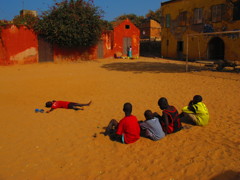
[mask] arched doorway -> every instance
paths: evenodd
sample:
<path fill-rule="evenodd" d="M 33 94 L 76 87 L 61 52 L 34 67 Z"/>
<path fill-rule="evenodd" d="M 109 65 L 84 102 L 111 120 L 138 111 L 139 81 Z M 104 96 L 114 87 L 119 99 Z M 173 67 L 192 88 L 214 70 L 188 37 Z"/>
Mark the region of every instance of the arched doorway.
<path fill-rule="evenodd" d="M 224 60 L 224 48 L 225 50 L 224 42 L 221 38 L 217 37 L 215 37 L 211 39 L 208 43 L 208 58 L 211 60 Z"/>

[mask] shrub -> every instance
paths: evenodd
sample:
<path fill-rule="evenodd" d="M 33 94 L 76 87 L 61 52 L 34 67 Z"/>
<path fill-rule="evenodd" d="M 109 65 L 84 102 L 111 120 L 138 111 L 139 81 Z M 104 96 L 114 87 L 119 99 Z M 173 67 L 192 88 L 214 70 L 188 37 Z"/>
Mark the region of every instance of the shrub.
<path fill-rule="evenodd" d="M 28 14 L 24 15 L 19 15 L 15 16 L 13 20 L 13 24 L 18 26 L 19 25 L 24 25 L 30 27 L 28 28 L 33 28 L 36 23 L 37 23 L 38 19 L 38 18 L 31 14 Z"/>
<path fill-rule="evenodd" d="M 102 23 L 101 16 L 103 12 L 97 7 L 93 6 L 93 1 L 75 0 L 64 0 L 63 2 L 57 3 L 47 11 L 43 12 L 43 13 L 39 20 L 34 29 L 38 33 L 48 41 L 53 44 L 56 44 L 61 47 L 90 47 L 93 45 L 97 44 L 102 32 L 101 23 Z"/>

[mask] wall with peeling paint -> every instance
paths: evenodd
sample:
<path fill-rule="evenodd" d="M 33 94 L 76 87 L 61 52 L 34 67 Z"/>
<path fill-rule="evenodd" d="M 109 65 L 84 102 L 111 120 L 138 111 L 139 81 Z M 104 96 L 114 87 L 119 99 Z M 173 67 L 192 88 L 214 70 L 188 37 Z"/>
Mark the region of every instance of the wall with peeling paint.
<path fill-rule="evenodd" d="M 150 20 L 145 20 L 147 21 L 143 23 L 140 28 L 141 36 L 140 34 L 140 39 L 143 40 L 149 40 L 156 41 L 154 40 L 160 41 L 161 39 L 161 27 L 160 23 L 159 23 L 156 21 L 152 19 L 148 19 Z"/>
<path fill-rule="evenodd" d="M 21 26 L 17 27 L 14 25 L 9 25 L 6 27 L 0 29 L 0 65 L 23 64 L 42 62 L 53 61 L 55 62 L 66 61 L 91 60 L 99 58 L 105 58 L 114 57 L 117 52 L 121 52 L 123 55 L 127 55 L 124 48 L 124 39 L 128 37 L 131 41 L 130 44 L 132 47 L 132 56 L 139 56 L 139 51 L 140 31 L 131 21 L 127 19 L 119 23 L 112 31 L 107 31 L 103 33 L 100 40 L 98 45 L 88 48 L 60 48 L 56 46 L 52 48 L 46 46 L 46 45 L 50 43 L 40 43 L 42 45 L 39 45 L 40 39 L 36 35 L 33 30 L 29 29 L 25 26 Z M 52 57 L 48 57 L 44 54 L 53 54 Z M 103 57 L 99 57 L 99 52 L 101 52 L 102 56 Z M 42 46 L 47 47 L 42 49 L 41 48 Z M 51 60 L 46 60 L 47 57 Z M 38 56 L 43 54 L 44 56 Z"/>
<path fill-rule="evenodd" d="M 68 61 L 72 61 L 72 62 L 81 60 L 92 60 L 96 59 L 101 58 L 101 57 L 98 57 L 98 45 L 88 48 L 61 48 L 57 46 L 54 46 L 53 50 L 54 52 L 53 58 L 55 62 Z M 100 41 L 102 41 L 101 51 L 102 51 L 102 58 L 113 57 L 114 55 L 112 47 L 112 41 L 113 37 L 112 36 L 113 32 L 111 31 L 105 31 L 107 32 L 103 32 L 101 36 Z"/>
<path fill-rule="evenodd" d="M 140 38 L 140 30 L 128 19 L 126 19 L 116 26 L 114 27 L 113 34 L 113 40 L 114 44 L 113 45 L 113 49 L 114 53 L 120 52 L 121 53 L 126 56 L 126 49 L 124 49 L 124 38 L 128 38 L 131 39 L 131 43 L 129 43 L 132 47 L 132 55 L 135 56 L 139 56 Z"/>
<path fill-rule="evenodd" d="M 199 36 L 189 36 L 188 46 L 189 50 L 189 59 L 201 60 L 218 59 L 218 55 L 229 61 L 240 61 L 240 33 L 234 33 L 209 35 L 204 35 L 204 33 L 234 31 L 240 30 L 240 20 L 233 20 L 233 3 L 240 3 L 239 0 L 211 0 L 213 1 L 205 0 L 172 0 L 161 4 L 162 18 L 162 47 L 161 51 L 163 57 L 166 57 L 178 59 L 185 59 L 187 51 L 187 34 L 202 34 Z M 198 22 L 195 21 L 194 12 L 196 8 L 202 9 L 202 19 Z M 218 50 L 224 52 L 217 52 L 218 44 L 219 41 L 221 45 Z M 217 4 L 220 10 L 216 11 L 212 10 L 216 7 Z M 216 20 L 214 17 L 221 18 Z M 215 13 L 219 13 L 217 17 Z M 182 18 L 185 16 L 186 19 Z"/>
<path fill-rule="evenodd" d="M 21 64 L 25 64 L 38 62 L 38 42 L 36 34 L 30 29 L 25 26 L 20 26 L 18 27 L 14 25 L 10 25 L 4 28 L 1 28 L 0 35 L 0 65 Z"/>
<path fill-rule="evenodd" d="M 131 39 L 132 53 L 133 56 L 139 56 L 140 34 L 140 30 L 128 19 L 125 20 L 120 22 L 115 26 L 113 30 L 103 32 L 99 42 L 103 42 L 97 45 L 87 49 L 80 48 L 70 49 L 64 48 L 60 48 L 56 46 L 53 48 L 54 54 L 54 62 L 68 61 L 89 60 L 93 60 L 99 58 L 112 58 L 114 57 L 116 53 L 120 52 L 122 55 L 127 56 L 127 55 L 124 51 L 123 46 L 124 48 L 124 38 L 127 38 L 126 37 Z M 100 53 L 97 51 L 101 51 L 102 57 L 99 57 L 98 53 Z"/>

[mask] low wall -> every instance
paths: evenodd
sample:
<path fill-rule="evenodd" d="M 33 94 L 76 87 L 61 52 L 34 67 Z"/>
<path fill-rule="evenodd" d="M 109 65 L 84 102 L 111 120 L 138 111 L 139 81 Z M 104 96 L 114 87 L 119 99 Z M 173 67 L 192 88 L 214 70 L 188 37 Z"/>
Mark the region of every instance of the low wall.
<path fill-rule="evenodd" d="M 96 59 L 96 47 L 88 48 L 87 49 L 81 48 L 60 48 L 56 46 L 54 48 L 54 62 L 72 61 L 72 62 L 76 61 L 91 60 Z"/>
<path fill-rule="evenodd" d="M 14 25 L 8 25 L 4 27 L 2 25 L 0 32 L 0 65 L 22 64 L 26 64 L 39 62 L 38 61 L 38 42 L 37 37 L 33 30 L 30 29 L 25 26 L 20 26 L 18 27 Z"/>
<path fill-rule="evenodd" d="M 114 57 L 114 54 L 118 52 L 123 52 L 123 45 L 124 47 L 123 39 L 127 37 L 131 38 L 131 41 L 133 56 L 139 56 L 139 31 L 133 24 L 126 20 L 122 25 L 117 27 L 114 31 L 109 31 L 103 32 L 102 36 L 98 44 L 90 48 L 61 48 L 54 46 L 50 44 L 44 40 L 38 39 L 38 35 L 31 29 L 25 26 L 18 26 L 12 25 L 0 26 L 0 65 L 25 64 L 43 62 L 79 61 L 80 60 L 91 60 L 101 58 L 109 58 Z M 126 24 L 131 24 L 131 29 L 126 29 Z"/>

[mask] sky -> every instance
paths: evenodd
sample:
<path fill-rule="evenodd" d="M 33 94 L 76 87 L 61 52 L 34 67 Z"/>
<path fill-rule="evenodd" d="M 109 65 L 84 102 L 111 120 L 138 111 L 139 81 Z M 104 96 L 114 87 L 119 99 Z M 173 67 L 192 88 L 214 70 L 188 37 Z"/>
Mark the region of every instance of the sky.
<path fill-rule="evenodd" d="M 165 2 L 167 0 L 94 0 L 94 4 L 104 11 L 104 15 L 103 19 L 108 21 L 112 21 L 115 18 L 121 15 L 126 14 L 135 14 L 138 16 L 144 16 L 150 11 L 148 10 L 156 11 L 160 6 L 161 2 Z M 55 0 L 1 0 L 0 7 L 0 20 L 11 20 L 15 17 L 13 16 L 19 15 L 20 10 L 24 9 L 29 10 L 34 10 L 38 11 L 39 16 L 43 11 L 49 10 L 51 6 L 52 7 L 55 2 L 61 2 L 61 0 L 53 1 Z"/>

